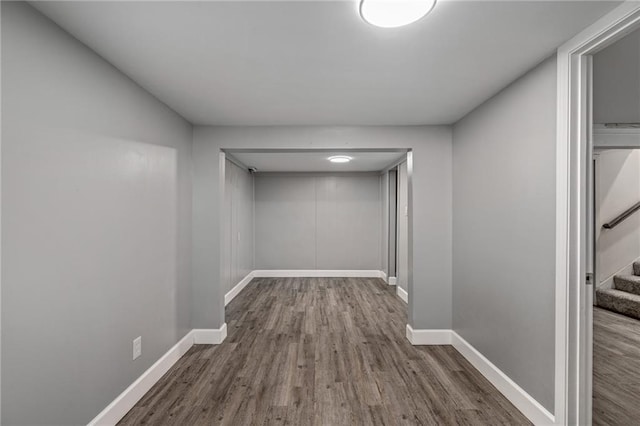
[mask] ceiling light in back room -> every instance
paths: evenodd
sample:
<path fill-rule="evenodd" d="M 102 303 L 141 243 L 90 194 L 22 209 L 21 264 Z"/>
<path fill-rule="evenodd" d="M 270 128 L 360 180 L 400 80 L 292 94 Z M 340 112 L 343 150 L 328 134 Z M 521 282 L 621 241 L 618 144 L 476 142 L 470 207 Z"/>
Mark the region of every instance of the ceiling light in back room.
<path fill-rule="evenodd" d="M 437 0 L 362 0 L 360 4 L 360 16 L 367 22 L 375 26 L 386 28 L 394 28 L 410 24 L 420 19 L 429 13 L 435 6 Z"/>
<path fill-rule="evenodd" d="M 348 156 L 342 155 L 335 155 L 337 156 L 332 156 L 328 158 L 329 161 L 333 163 L 347 163 L 351 161 L 352 159 L 353 158 Z"/>

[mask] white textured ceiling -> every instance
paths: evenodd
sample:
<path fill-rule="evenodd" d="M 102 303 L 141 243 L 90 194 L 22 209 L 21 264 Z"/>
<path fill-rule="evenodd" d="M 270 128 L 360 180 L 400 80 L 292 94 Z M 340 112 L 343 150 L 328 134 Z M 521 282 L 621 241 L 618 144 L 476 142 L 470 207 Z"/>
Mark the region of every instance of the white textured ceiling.
<path fill-rule="evenodd" d="M 358 0 L 345 1 L 272 1 L 74 2 L 31 2 L 34 6 L 194 124 L 229 125 L 375 125 L 448 124 L 453 123 L 526 71 L 553 53 L 558 46 L 617 5 L 611 1 L 440 1 L 429 16 L 411 25 L 395 29 L 376 28 L 362 21 L 357 12 Z"/>
<path fill-rule="evenodd" d="M 293 152 L 271 151 L 269 152 L 231 152 L 232 156 L 246 166 L 257 168 L 258 172 L 365 172 L 380 171 L 398 162 L 406 156 L 406 152 L 375 152 L 353 151 L 315 151 Z M 328 161 L 328 157 L 341 154 L 352 157 L 352 162 L 338 164 Z"/>

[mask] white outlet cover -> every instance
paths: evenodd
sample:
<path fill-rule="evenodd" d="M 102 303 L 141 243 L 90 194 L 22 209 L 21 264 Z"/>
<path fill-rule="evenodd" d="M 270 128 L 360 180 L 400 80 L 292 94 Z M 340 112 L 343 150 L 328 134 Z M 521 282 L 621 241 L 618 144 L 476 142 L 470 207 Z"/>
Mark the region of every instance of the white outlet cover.
<path fill-rule="evenodd" d="M 141 356 L 142 350 L 142 340 L 141 336 L 140 336 L 133 340 L 133 360 L 134 360 Z"/>

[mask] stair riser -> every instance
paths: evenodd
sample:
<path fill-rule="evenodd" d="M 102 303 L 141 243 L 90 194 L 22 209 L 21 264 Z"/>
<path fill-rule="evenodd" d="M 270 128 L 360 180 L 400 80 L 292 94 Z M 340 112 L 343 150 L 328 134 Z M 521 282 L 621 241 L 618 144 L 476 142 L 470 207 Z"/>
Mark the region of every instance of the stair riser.
<path fill-rule="evenodd" d="M 619 276 L 615 276 L 614 279 L 614 287 L 615 289 L 635 294 L 640 295 L 640 280 L 636 279 L 627 278 Z"/>
<path fill-rule="evenodd" d="M 614 297 L 608 294 L 597 294 L 597 305 L 602 308 L 628 316 L 636 319 L 640 319 L 640 303 L 634 303 L 630 301 Z"/>

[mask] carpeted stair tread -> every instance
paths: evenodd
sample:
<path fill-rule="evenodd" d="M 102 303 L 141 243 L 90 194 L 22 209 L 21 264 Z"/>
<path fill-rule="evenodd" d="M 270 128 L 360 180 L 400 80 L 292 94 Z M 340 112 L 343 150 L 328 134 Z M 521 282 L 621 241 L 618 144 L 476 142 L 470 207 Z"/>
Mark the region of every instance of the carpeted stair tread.
<path fill-rule="evenodd" d="M 614 278 L 614 287 L 615 289 L 635 294 L 640 295 L 640 276 L 632 275 L 615 275 Z"/>
<path fill-rule="evenodd" d="M 634 275 L 639 276 L 640 276 L 640 262 L 634 262 L 633 265 L 633 269 Z"/>
<path fill-rule="evenodd" d="M 596 291 L 597 305 L 601 307 L 633 318 L 640 319 L 640 295 L 635 294 L 615 289 L 601 289 Z"/>

